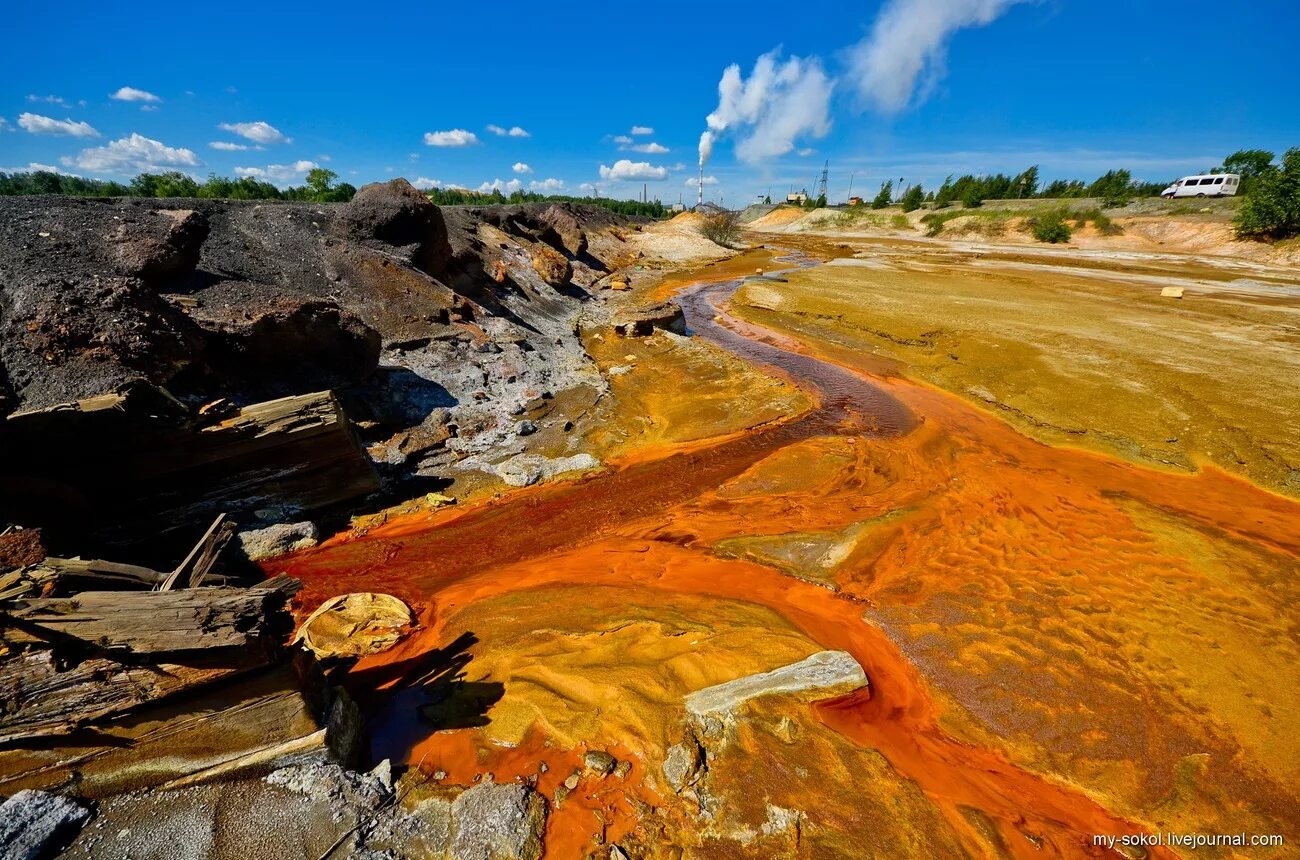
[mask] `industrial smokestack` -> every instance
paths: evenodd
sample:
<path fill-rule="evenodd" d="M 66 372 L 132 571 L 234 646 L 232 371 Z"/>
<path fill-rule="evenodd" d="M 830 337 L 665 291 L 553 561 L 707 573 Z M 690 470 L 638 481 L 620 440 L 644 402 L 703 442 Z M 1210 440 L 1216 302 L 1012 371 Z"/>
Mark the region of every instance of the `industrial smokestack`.
<path fill-rule="evenodd" d="M 702 206 L 703 200 L 703 160 L 701 160 L 697 185 L 697 207 Z"/>

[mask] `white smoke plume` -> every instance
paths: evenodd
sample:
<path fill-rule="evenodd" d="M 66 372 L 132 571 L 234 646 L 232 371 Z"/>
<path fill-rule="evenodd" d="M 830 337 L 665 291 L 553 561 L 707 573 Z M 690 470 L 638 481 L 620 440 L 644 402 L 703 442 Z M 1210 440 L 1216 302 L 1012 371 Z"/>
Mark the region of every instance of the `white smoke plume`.
<path fill-rule="evenodd" d="M 733 64 L 726 69 L 719 83 L 719 104 L 706 120 L 708 128 L 701 136 L 699 145 L 700 167 L 707 163 L 716 139 L 726 131 L 737 138 L 736 153 L 743 162 L 754 163 L 785 154 L 794 148 L 796 138 L 805 135 L 821 138 L 830 130 L 829 105 L 832 83 L 818 59 L 793 57 L 781 62 L 778 49 L 759 56 L 747 80 L 742 75 L 739 65 Z"/>
<path fill-rule="evenodd" d="M 818 57 L 779 59 L 779 48 L 759 57 L 747 81 L 736 63 L 728 66 L 719 82 L 719 106 L 706 118 L 707 128 L 699 139 L 699 165 L 702 169 L 711 156 L 714 144 L 725 132 L 737 138 L 736 154 L 742 161 L 753 163 L 788 153 L 800 136 L 821 137 L 830 129 L 830 97 L 836 82 L 827 76 Z M 899 112 L 915 101 L 919 85 L 922 96 L 943 74 L 947 42 L 957 30 L 989 24 L 1012 6 L 1030 0 L 888 0 L 876 19 L 869 35 L 847 51 L 849 68 L 843 82 L 875 108 L 886 113 Z"/>
<path fill-rule="evenodd" d="M 850 73 L 857 92 L 869 103 L 882 112 L 895 113 L 904 109 L 912 102 L 919 88 L 922 98 L 943 74 L 947 42 L 958 29 L 987 25 L 999 17 L 1010 7 L 1026 0 L 890 0 L 880 12 L 869 35 L 850 49 Z"/>

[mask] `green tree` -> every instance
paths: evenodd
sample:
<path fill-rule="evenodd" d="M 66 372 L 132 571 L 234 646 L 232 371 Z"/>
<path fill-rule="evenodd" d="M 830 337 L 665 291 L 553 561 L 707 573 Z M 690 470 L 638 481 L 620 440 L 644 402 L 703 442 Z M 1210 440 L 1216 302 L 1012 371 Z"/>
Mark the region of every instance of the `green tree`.
<path fill-rule="evenodd" d="M 1242 179 L 1238 190 L 1240 194 L 1248 194 L 1260 177 L 1277 169 L 1272 164 L 1274 157 L 1274 152 L 1257 149 L 1251 150 L 1239 150 L 1224 158 L 1223 172 L 1239 174 Z"/>
<path fill-rule="evenodd" d="M 1280 168 L 1272 168 L 1257 175 L 1253 186 L 1238 210 L 1235 220 L 1237 234 L 1244 237 L 1259 238 L 1284 238 L 1300 234 L 1300 147 L 1290 149 L 1284 154 Z"/>
<path fill-rule="evenodd" d="M 916 184 L 909 187 L 901 199 L 901 204 L 903 212 L 910 212 L 919 208 L 924 200 L 924 192 L 921 184 Z"/>
<path fill-rule="evenodd" d="M 951 204 L 956 198 L 955 188 L 952 175 L 948 175 L 935 195 L 934 202 L 936 209 L 944 208 Z"/>
<path fill-rule="evenodd" d="M 1033 197 L 1037 192 L 1039 181 L 1039 172 L 1036 164 L 1015 177 L 1013 181 L 1013 188 L 1017 199 Z"/>
<path fill-rule="evenodd" d="M 1126 206 L 1133 195 L 1132 180 L 1130 171 L 1123 169 L 1109 171 L 1101 176 L 1088 187 L 1088 196 L 1102 199 L 1104 207 L 1112 207 Z"/>
<path fill-rule="evenodd" d="M 886 208 L 892 204 L 893 196 L 893 185 L 892 180 L 887 180 L 882 184 L 878 193 L 869 206 L 875 210 Z"/>
<path fill-rule="evenodd" d="M 314 167 L 308 171 L 305 179 L 308 193 L 308 199 L 318 202 L 324 202 L 329 200 L 333 189 L 333 184 L 338 177 L 337 173 L 326 168 Z"/>

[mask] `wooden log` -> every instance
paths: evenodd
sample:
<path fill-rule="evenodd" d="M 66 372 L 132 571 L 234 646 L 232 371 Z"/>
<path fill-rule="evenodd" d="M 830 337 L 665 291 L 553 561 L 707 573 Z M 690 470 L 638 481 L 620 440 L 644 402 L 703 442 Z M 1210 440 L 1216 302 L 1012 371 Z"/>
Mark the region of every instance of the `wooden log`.
<path fill-rule="evenodd" d="M 67 734 L 103 718 L 267 664 L 270 658 L 264 649 L 247 648 L 236 654 L 206 655 L 188 665 L 169 663 L 137 667 L 106 658 L 91 658 L 62 668 L 52 650 L 31 651 L 0 661 L 0 744 L 33 738 Z"/>
<path fill-rule="evenodd" d="M 284 606 L 299 586 L 298 581 L 282 576 L 247 589 L 221 587 L 142 592 L 108 591 L 82 592 L 67 598 L 44 598 L 15 601 L 10 609 L 0 614 L 0 637 L 12 644 L 81 645 L 85 648 L 153 655 L 219 648 L 235 648 L 255 645 L 268 633 L 279 643 L 291 623 Z"/>

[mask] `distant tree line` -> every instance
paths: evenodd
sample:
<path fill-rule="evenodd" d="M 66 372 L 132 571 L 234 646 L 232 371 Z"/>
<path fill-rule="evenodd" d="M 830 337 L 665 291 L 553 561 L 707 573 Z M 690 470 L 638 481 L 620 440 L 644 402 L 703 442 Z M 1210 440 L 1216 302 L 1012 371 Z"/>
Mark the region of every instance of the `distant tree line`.
<path fill-rule="evenodd" d="M 42 171 L 6 174 L 0 171 L 0 195 L 28 195 L 45 194 L 75 196 L 124 196 L 161 198 L 182 197 L 216 199 L 261 200 L 289 200 L 319 202 L 345 202 L 351 199 L 357 190 L 348 183 L 337 183 L 337 173 L 323 168 L 314 168 L 307 173 L 304 185 L 281 189 L 270 183 L 251 177 L 233 179 L 212 174 L 203 182 L 177 171 L 154 174 L 140 174 L 127 184 Z"/>
<path fill-rule="evenodd" d="M 339 183 L 335 172 L 322 168 L 314 168 L 307 173 L 304 185 L 282 189 L 253 177 L 229 178 L 211 174 L 202 182 L 177 171 L 154 174 L 140 174 L 128 183 L 85 178 L 46 171 L 11 173 L 0 172 L 0 195 L 56 195 L 98 197 L 126 196 L 160 198 L 183 197 L 214 199 L 307 201 L 312 202 L 347 202 L 356 194 L 356 188 L 347 182 Z M 669 213 L 663 202 L 551 195 L 516 191 L 507 196 L 497 189 L 487 193 L 455 188 L 433 188 L 425 193 L 438 205 L 482 205 L 552 201 L 593 204 L 623 215 L 662 218 Z"/>
<path fill-rule="evenodd" d="M 476 205 L 515 204 L 533 202 L 569 202 L 596 205 L 623 215 L 656 218 L 664 218 L 668 213 L 668 208 L 659 200 L 648 201 L 626 200 L 598 197 L 580 197 L 568 195 L 546 195 L 534 192 L 515 191 L 506 196 L 500 189 L 484 192 L 458 188 L 441 188 L 435 187 L 425 193 L 437 205 Z"/>

